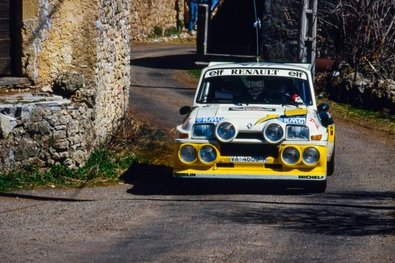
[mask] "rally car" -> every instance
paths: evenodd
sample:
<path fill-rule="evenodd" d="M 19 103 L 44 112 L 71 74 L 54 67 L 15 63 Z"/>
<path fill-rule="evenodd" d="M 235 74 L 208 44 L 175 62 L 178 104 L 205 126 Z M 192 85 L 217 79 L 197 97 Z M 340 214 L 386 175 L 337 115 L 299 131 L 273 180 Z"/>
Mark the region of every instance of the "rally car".
<path fill-rule="evenodd" d="M 316 105 L 310 64 L 293 63 L 265 63 L 261 62 L 245 63 L 216 62 L 203 69 L 194 99 L 193 106 L 183 106 L 179 112 L 185 116 L 183 123 L 177 126 L 175 144 L 173 177 L 181 178 L 252 179 L 287 180 L 296 182 L 318 192 L 325 192 L 327 183 L 327 176 L 334 172 L 335 144 L 335 124 L 328 111 L 329 107 L 326 103 Z"/>

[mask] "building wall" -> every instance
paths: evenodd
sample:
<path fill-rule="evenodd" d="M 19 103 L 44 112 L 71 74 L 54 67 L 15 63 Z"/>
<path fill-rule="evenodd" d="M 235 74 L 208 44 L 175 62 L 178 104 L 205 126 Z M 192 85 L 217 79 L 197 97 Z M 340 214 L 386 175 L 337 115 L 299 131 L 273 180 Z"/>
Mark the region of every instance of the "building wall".
<path fill-rule="evenodd" d="M 23 73 L 33 81 L 33 86 L 29 87 L 31 92 L 0 97 L 0 170 L 5 171 L 19 168 L 28 165 L 47 167 L 56 163 L 62 163 L 72 167 L 80 166 L 85 162 L 94 148 L 111 138 L 125 117 L 128 100 L 131 74 L 130 69 L 130 16 L 131 0 L 23 0 L 23 46 L 22 57 Z M 45 92 L 52 89 L 53 92 Z"/>
<path fill-rule="evenodd" d="M 131 13 L 132 35 L 132 40 L 141 41 L 145 39 L 154 33 L 154 28 L 157 27 L 161 29 L 163 33 L 169 29 L 175 28 L 180 30 L 184 28 L 185 15 L 185 11 L 187 8 L 187 4 L 186 0 L 133 0 L 132 3 Z"/>
<path fill-rule="evenodd" d="M 98 18 L 99 14 L 99 5 L 98 1 L 86 0 L 32 0 L 30 1 L 23 1 L 23 30 L 22 34 L 23 40 L 23 55 L 22 62 L 24 72 L 36 84 L 41 84 L 50 83 L 60 74 L 66 71 L 77 71 L 88 77 L 93 76 L 96 62 L 97 64 L 96 39 L 97 31 L 95 27 L 95 22 Z"/>

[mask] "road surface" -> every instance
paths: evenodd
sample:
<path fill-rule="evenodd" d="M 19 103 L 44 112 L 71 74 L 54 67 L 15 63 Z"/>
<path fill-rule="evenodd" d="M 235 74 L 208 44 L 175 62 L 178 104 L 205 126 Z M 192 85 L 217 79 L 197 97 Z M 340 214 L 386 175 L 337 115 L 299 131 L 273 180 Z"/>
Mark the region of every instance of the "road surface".
<path fill-rule="evenodd" d="M 337 155 L 335 175 L 329 178 L 327 192 L 322 194 L 310 194 L 297 191 L 287 191 L 273 184 L 204 182 L 194 185 L 174 183 L 171 177 L 171 167 L 146 164 L 131 166 L 124 176 L 125 184 L 107 187 L 68 189 L 40 189 L 4 194 L 0 194 L 0 262 L 304 262 L 330 262 L 359 263 L 384 262 L 393 263 L 395 259 L 395 184 L 394 143 L 384 134 L 372 133 L 372 129 L 361 128 L 344 121 L 337 121 Z M 162 129 L 171 129 L 182 119 L 177 113 L 180 106 L 190 105 L 195 83 L 185 76 L 185 70 L 193 67 L 193 46 L 146 45 L 133 47 L 132 72 L 131 107 Z"/>

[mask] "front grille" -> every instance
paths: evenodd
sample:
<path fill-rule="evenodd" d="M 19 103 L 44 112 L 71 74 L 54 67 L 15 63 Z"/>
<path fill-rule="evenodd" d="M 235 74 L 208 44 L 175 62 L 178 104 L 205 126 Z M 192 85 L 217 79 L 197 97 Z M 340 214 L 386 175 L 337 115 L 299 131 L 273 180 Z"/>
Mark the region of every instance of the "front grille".
<path fill-rule="evenodd" d="M 220 152 L 222 156 L 260 156 L 267 157 L 272 156 L 270 157 L 277 158 L 278 156 L 278 149 L 277 145 L 263 144 L 251 144 L 229 143 L 223 143 L 221 144 L 220 145 Z"/>
<path fill-rule="evenodd" d="M 263 135 L 264 134 L 260 132 L 258 133 L 247 133 L 239 132 L 237 135 L 236 139 L 254 139 L 262 141 L 264 141 Z"/>

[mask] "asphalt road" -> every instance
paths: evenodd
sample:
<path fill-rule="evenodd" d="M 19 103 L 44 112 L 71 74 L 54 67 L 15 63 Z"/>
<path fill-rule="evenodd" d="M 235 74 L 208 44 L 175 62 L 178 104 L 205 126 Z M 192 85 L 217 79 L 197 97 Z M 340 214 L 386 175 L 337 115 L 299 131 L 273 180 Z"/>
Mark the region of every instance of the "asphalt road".
<path fill-rule="evenodd" d="M 346 121 L 337 121 L 337 155 L 335 175 L 329 178 L 327 192 L 322 194 L 310 194 L 299 191 L 284 190 L 281 185 L 243 182 L 202 182 L 198 184 L 180 184 L 171 180 L 171 168 L 166 166 L 144 165 L 132 165 L 124 176 L 125 184 L 108 187 L 69 189 L 41 189 L 4 194 L 0 194 L 0 262 L 348 262 L 395 262 L 395 187 L 394 140 L 382 134 L 350 124 Z M 182 119 L 177 113 L 180 106 L 190 104 L 194 89 L 194 81 L 185 77 L 185 70 L 193 67 L 193 46 L 146 45 L 133 47 L 131 103 L 133 109 L 162 129 L 171 129 Z"/>

